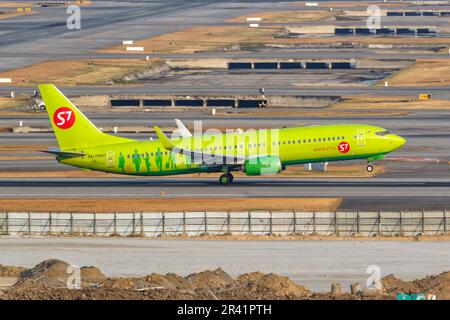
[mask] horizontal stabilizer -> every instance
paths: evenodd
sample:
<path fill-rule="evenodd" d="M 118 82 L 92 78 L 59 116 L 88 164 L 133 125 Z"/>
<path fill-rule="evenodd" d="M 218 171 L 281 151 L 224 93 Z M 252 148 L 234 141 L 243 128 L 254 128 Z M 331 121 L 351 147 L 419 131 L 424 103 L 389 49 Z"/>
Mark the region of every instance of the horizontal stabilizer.
<path fill-rule="evenodd" d="M 70 158 L 81 157 L 85 155 L 84 153 L 76 152 L 72 152 L 62 151 L 59 149 L 49 149 L 47 150 L 42 150 L 42 152 L 43 152 L 55 155 L 56 156 L 59 158 Z"/>

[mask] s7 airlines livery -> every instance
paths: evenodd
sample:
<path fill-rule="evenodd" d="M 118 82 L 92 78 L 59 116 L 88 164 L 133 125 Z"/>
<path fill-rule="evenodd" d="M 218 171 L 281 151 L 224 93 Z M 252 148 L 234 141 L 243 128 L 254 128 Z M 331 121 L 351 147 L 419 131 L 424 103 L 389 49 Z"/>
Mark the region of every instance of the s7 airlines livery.
<path fill-rule="evenodd" d="M 353 124 L 308 126 L 266 130 L 266 129 L 222 133 L 217 130 L 213 133 L 193 135 L 177 120 L 181 135 L 170 139 L 156 125 L 154 128 L 159 140 L 138 141 L 103 133 L 92 123 L 52 84 L 42 84 L 39 88 L 60 149 L 51 149 L 44 151 L 56 156 L 57 162 L 85 169 L 129 175 L 156 176 L 206 172 L 223 172 L 219 179 L 220 184 L 230 184 L 233 180 L 232 171 L 242 171 L 250 176 L 280 173 L 288 165 L 295 165 L 308 163 L 357 159 L 368 159 L 367 169 L 370 173 L 373 169 L 371 162 L 382 158 L 387 154 L 401 147 L 405 143 L 405 139 L 382 128 L 374 126 Z"/>

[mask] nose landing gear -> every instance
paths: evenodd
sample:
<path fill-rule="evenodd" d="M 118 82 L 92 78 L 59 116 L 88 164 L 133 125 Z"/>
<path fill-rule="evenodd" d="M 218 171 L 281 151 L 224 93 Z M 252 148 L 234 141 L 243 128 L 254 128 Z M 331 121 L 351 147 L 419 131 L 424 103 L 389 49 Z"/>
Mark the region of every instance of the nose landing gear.
<path fill-rule="evenodd" d="M 226 174 L 222 174 L 219 178 L 219 183 L 223 185 L 226 185 L 232 183 L 234 178 L 232 174 L 230 173 L 224 173 Z"/>
<path fill-rule="evenodd" d="M 374 168 L 370 162 L 369 162 L 366 168 L 366 169 L 368 172 L 372 172 L 374 169 Z"/>

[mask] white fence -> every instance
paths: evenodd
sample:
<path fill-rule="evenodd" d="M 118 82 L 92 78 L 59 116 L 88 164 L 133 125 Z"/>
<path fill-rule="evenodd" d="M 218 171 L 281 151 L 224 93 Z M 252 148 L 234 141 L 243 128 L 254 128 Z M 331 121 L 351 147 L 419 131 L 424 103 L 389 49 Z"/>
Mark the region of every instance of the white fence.
<path fill-rule="evenodd" d="M 437 235 L 447 233 L 450 213 L 445 211 L 394 212 L 261 212 L 191 212 L 115 213 L 44 213 L 16 212 L 0 213 L 0 235 L 50 235 L 143 236 L 149 237 L 187 235 L 191 236 L 208 235 L 221 235 L 225 234 L 236 235 L 252 234 L 257 235 L 331 235 L 350 236 L 355 235 L 372 236 L 379 235 L 394 236 L 403 235 L 407 236 L 423 234 L 428 235 Z"/>

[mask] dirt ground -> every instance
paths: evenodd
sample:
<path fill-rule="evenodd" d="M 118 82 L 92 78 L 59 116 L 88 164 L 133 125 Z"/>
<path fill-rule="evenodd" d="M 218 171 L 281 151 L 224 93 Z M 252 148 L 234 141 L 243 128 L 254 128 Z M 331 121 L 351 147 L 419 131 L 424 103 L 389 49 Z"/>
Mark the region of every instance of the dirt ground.
<path fill-rule="evenodd" d="M 53 83 L 59 85 L 72 86 L 70 85 L 106 84 L 110 81 L 117 82 L 121 82 L 124 76 L 148 69 L 153 67 L 158 59 L 152 59 L 148 61 L 136 59 L 91 59 L 87 60 L 62 60 L 45 62 L 21 68 L 14 69 L 0 73 L 0 77 L 12 78 L 14 85 L 36 85 L 40 83 L 47 82 Z"/>
<path fill-rule="evenodd" d="M 363 7 L 367 7 L 374 4 L 372 3 L 374 2 L 362 1 L 344 1 L 340 2 L 336 1 L 338 2 L 328 2 L 320 3 L 319 1 L 318 7 L 327 9 L 331 7 L 334 8 L 344 7 L 346 8 L 354 6 L 352 5 L 357 5 Z M 384 8 L 385 7 L 398 6 L 404 5 L 400 2 L 387 2 L 382 4 Z M 310 2 L 308 1 L 301 1 L 296 3 L 296 5 L 305 7 L 306 2 Z"/>
<path fill-rule="evenodd" d="M 149 53 L 190 53 L 210 51 L 221 51 L 227 48 L 232 49 L 230 46 L 237 45 L 243 43 L 260 43 L 271 42 L 272 34 L 281 31 L 281 28 L 268 27 L 260 28 L 253 28 L 237 26 L 201 26 L 170 33 L 135 42 L 133 46 L 140 46 L 144 47 L 144 52 Z M 121 44 L 111 48 L 101 49 L 100 52 L 115 53 L 121 53 L 125 52 L 125 48 Z"/>
<path fill-rule="evenodd" d="M 8 211 L 13 212 L 22 211 L 45 212 L 67 212 L 69 207 L 71 212 L 89 213 L 96 212 L 139 212 L 143 211 L 154 212 L 162 211 L 169 212 L 192 211 L 236 211 L 259 210 L 274 210 L 281 211 L 285 210 L 314 211 L 333 211 L 338 208 L 342 200 L 339 198 L 291 198 L 287 200 L 284 198 L 233 198 L 231 202 L 229 198 L 172 198 L 163 196 L 159 198 L 114 198 L 114 202 L 106 198 L 98 198 L 88 199 L 82 198 L 62 199 L 56 198 L 22 199 L 0 199 L 0 211 Z"/>
<path fill-rule="evenodd" d="M 33 4 L 28 2 L 24 2 L 6 1 L 0 1 L 0 8 L 12 8 L 25 7 L 29 7 L 33 6 Z"/>
<path fill-rule="evenodd" d="M 417 62 L 384 79 L 376 85 L 380 86 L 384 85 L 384 81 L 388 81 L 389 86 L 399 86 L 403 87 L 416 86 L 448 86 L 450 83 L 450 59 L 441 59 L 437 60 L 417 60 Z"/>
<path fill-rule="evenodd" d="M 233 278 L 220 268 L 191 274 L 184 277 L 171 273 L 165 275 L 154 273 L 141 277 L 127 278 L 109 278 L 94 266 L 80 268 L 80 289 L 69 289 L 67 285 L 69 277 L 67 262 L 54 259 L 49 259 L 38 264 L 33 268 L 25 270 L 19 267 L 0 266 L 0 276 L 5 273 L 16 278 L 15 284 L 0 291 L 0 300 L 9 300 L 13 299 L 24 300 L 71 300 L 75 299 L 90 300 L 95 299 L 106 300 L 110 299 L 121 300 L 174 300 L 197 299 L 209 300 L 236 299 L 253 299 L 257 300 L 274 299 L 294 299 L 303 300 L 336 299 L 366 300 L 395 299 L 399 292 L 408 293 L 424 293 L 436 295 L 436 299 L 450 299 L 450 272 L 444 272 L 440 274 L 408 282 L 398 279 L 393 275 L 389 275 L 381 279 L 381 290 L 377 291 L 364 289 L 353 294 L 337 292 L 333 293 L 319 292 L 313 292 L 300 284 L 295 283 L 287 277 L 271 273 L 266 274 L 258 271 L 249 273 L 245 273 Z M 72 282 L 68 284 L 78 284 Z"/>
<path fill-rule="evenodd" d="M 11 155 L 16 155 L 22 153 L 38 152 L 42 150 L 45 150 L 49 147 L 45 145 L 0 145 L 0 153 L 11 153 Z"/>
<path fill-rule="evenodd" d="M 14 98 L 4 97 L 0 97 L 0 111 L 2 111 L 2 115 L 4 114 L 3 111 L 14 110 L 18 109 L 23 107 L 30 103 L 31 103 L 31 99 L 26 97 L 18 97 Z"/>
<path fill-rule="evenodd" d="M 301 22 L 318 21 L 334 17 L 342 12 L 337 11 L 321 10 L 308 11 L 297 10 L 293 11 L 280 11 L 262 12 L 254 13 L 247 15 L 237 17 L 227 20 L 227 22 L 249 23 L 246 19 L 249 17 L 260 17 L 262 22 L 272 22 L 276 23 L 289 22 Z"/>
<path fill-rule="evenodd" d="M 367 109 L 373 110 L 388 109 L 405 109 L 403 110 L 412 109 L 418 109 L 422 110 L 435 109 L 450 109 L 450 101 L 445 99 L 440 99 L 420 100 L 418 98 L 402 97 L 392 97 L 374 96 L 361 95 L 357 96 L 350 96 L 342 99 L 329 107 L 333 109 Z"/>
<path fill-rule="evenodd" d="M 285 37 L 288 30 L 294 31 L 297 27 L 285 27 L 265 25 L 259 28 L 250 28 L 246 26 L 200 26 L 166 34 L 134 42 L 134 46 L 140 46 L 144 47 L 144 52 L 149 53 L 187 53 L 221 51 L 237 51 L 260 47 L 268 45 L 295 46 L 297 44 L 315 44 L 342 45 L 343 43 L 371 45 L 375 44 L 404 45 L 425 45 L 429 46 L 430 44 L 448 46 L 450 45 L 450 39 L 446 38 L 419 38 L 395 37 L 326 36 L 322 37 L 312 36 L 308 36 L 296 38 L 292 37 Z M 122 53 L 126 52 L 124 46 L 120 44 L 116 46 L 99 50 L 99 52 L 116 53 Z M 331 26 L 309 26 L 311 32 L 319 28 L 324 29 L 320 33 L 329 33 L 334 28 Z M 304 32 L 308 31 L 305 27 L 301 27 Z"/>

